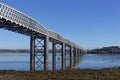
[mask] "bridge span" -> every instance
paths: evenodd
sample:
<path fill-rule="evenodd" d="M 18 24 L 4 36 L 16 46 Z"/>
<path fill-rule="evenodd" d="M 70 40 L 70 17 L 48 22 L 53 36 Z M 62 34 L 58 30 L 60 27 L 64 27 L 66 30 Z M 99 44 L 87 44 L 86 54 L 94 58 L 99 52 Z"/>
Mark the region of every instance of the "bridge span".
<path fill-rule="evenodd" d="M 86 52 L 86 50 L 85 50 L 76 44 L 72 42 L 67 39 L 64 38 L 57 33 L 53 31 L 48 29 L 43 25 L 39 23 L 39 22 L 25 14 L 9 6 L 2 3 L 0 3 L 0 28 L 5 28 L 3 29 L 8 30 L 19 33 L 29 36 L 30 36 L 30 70 L 33 71 L 36 69 L 36 65 L 41 66 L 40 63 L 44 63 L 44 70 L 48 70 L 48 66 L 49 62 L 48 58 L 49 48 L 49 42 L 53 43 L 52 44 L 52 58 L 53 60 L 52 65 L 52 69 L 55 70 L 56 68 L 56 55 L 58 48 L 61 52 L 61 57 L 62 61 L 61 64 L 62 68 L 60 69 L 64 70 L 66 67 L 66 56 L 69 51 L 70 61 L 70 69 L 73 68 L 73 64 L 77 63 L 78 62 L 78 58 Z M 58 47 L 59 44 L 59 49 Z"/>

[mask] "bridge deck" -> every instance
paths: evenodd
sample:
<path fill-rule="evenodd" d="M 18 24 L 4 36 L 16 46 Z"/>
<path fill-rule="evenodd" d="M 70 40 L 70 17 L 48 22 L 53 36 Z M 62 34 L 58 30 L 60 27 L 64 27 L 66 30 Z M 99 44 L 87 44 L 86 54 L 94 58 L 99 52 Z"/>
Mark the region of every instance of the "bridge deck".
<path fill-rule="evenodd" d="M 25 34 L 29 36 L 34 36 L 39 38 L 40 37 L 45 37 L 47 34 L 49 37 L 49 39 L 51 42 L 64 43 L 68 45 L 74 46 L 83 50 L 83 49 L 74 43 L 70 41 L 69 40 L 64 38 L 57 33 L 53 31 L 48 29 L 44 26 L 32 18 L 25 14 L 9 6 L 2 3 L 0 3 L 0 27 L 6 29 L 16 32 L 23 34 Z"/>

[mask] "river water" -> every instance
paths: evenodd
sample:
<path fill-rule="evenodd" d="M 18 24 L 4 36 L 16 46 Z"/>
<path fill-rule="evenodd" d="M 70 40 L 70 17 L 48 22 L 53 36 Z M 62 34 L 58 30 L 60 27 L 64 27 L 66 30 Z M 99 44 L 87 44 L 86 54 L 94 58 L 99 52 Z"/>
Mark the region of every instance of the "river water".
<path fill-rule="evenodd" d="M 87 69 L 100 69 L 107 68 L 120 67 L 120 54 L 87 54 L 81 57 L 79 65 L 76 66 L 76 68 Z M 30 69 L 30 54 L 26 53 L 22 54 L 24 53 L 16 53 L 18 54 L 12 53 L 6 53 L 2 54 L 1 52 L 0 57 L 0 70 L 18 70 L 29 71 Z M 49 62 L 49 70 L 53 69 L 52 68 L 52 57 L 50 56 L 52 56 L 50 53 Z M 59 69 L 61 68 L 59 67 L 61 67 L 59 62 L 61 62 L 59 58 L 57 58 L 57 63 L 56 68 Z M 68 59 L 67 64 L 69 64 L 69 60 Z M 42 66 L 41 69 L 43 68 Z"/>

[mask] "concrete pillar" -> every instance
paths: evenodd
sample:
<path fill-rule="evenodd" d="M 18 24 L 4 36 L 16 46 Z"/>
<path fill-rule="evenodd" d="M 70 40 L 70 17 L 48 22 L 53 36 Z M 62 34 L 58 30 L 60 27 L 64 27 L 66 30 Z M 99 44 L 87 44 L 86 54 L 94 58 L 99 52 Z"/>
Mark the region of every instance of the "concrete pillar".
<path fill-rule="evenodd" d="M 35 39 L 36 38 L 32 37 L 30 39 L 30 71 L 35 71 Z"/>
<path fill-rule="evenodd" d="M 47 71 L 48 69 L 48 63 L 49 65 L 48 59 L 49 47 L 49 38 L 46 34 L 46 36 L 44 40 L 44 70 Z"/>
<path fill-rule="evenodd" d="M 66 44 L 62 43 L 62 70 L 65 70 L 66 65 L 65 62 L 66 64 L 65 52 L 65 45 Z"/>
<path fill-rule="evenodd" d="M 52 43 L 52 70 L 56 70 L 56 44 L 54 43 Z"/>
<path fill-rule="evenodd" d="M 74 68 L 73 67 L 73 53 L 72 46 L 70 46 L 70 69 Z"/>

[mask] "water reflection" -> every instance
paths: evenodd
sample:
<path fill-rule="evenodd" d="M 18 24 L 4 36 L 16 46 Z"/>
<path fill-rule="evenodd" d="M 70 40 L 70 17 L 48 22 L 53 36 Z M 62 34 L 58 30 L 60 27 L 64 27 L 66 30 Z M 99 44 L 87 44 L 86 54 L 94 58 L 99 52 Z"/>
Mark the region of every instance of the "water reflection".
<path fill-rule="evenodd" d="M 77 68 L 86 69 L 98 69 L 107 68 L 116 67 L 120 67 L 120 54 L 88 54 L 84 55 L 77 59 L 80 59 L 76 61 L 75 57 L 72 62 L 73 64 L 74 62 L 73 67 Z M 4 54 L 6 53 L 2 54 L 0 54 L 0 70 L 25 70 L 29 71 L 30 69 L 30 62 L 29 64 L 30 60 L 30 55 L 27 53 L 24 54 L 18 53 L 19 54 L 9 53 Z M 57 54 L 56 59 L 56 67 L 57 71 L 59 69 L 61 69 L 61 63 L 62 65 L 61 61 L 62 63 L 61 55 L 59 54 Z M 70 68 L 70 56 L 66 55 L 66 68 Z M 49 70 L 52 70 L 52 54 L 49 54 Z M 41 67 L 37 70 L 41 69 L 39 70 L 43 69 L 43 66 L 39 66 Z M 78 64 L 75 64 L 76 63 Z"/>
<path fill-rule="evenodd" d="M 100 69 L 107 68 L 120 67 L 120 54 L 86 54 L 88 55 L 84 55 L 83 60 L 79 66 L 76 68 L 89 69 Z"/>

